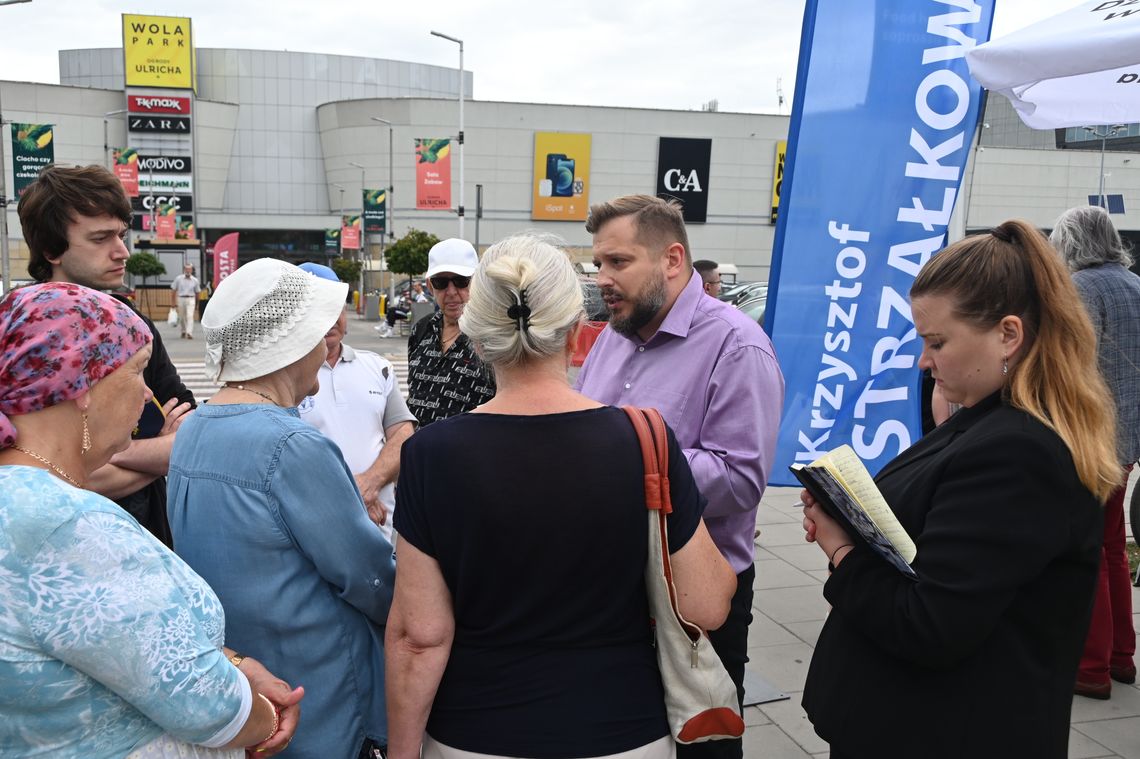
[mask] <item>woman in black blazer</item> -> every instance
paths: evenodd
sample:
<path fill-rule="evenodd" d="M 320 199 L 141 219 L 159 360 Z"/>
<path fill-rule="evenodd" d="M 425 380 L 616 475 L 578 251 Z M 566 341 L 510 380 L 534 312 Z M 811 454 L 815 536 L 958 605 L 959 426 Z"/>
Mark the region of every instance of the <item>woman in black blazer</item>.
<path fill-rule="evenodd" d="M 818 734 L 831 744 L 831 757 L 1066 757 L 1073 683 L 1088 623 L 1098 563 L 1102 501 L 1121 480 L 1113 450 L 1112 403 L 1097 369 L 1094 334 L 1069 277 L 1041 234 L 1023 221 L 1010 221 L 985 234 L 963 240 L 938 253 L 920 272 L 911 290 L 913 321 L 925 344 L 919 366 L 930 371 L 945 398 L 963 409 L 885 467 L 875 481 L 917 546 L 914 580 L 903 576 L 867 547 L 858 545 L 804 492 L 806 539 L 817 542 L 834 567 L 823 593 L 833 607 L 816 646 L 802 703 Z"/>

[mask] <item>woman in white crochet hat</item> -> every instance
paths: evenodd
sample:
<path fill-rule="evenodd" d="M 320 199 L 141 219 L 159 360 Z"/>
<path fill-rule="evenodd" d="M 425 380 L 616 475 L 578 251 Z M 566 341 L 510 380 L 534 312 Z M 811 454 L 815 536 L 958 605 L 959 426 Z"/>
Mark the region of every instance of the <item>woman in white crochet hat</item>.
<path fill-rule="evenodd" d="M 327 355 L 324 336 L 342 312 L 347 292 L 346 284 L 321 279 L 281 261 L 262 259 L 245 264 L 218 286 L 201 320 L 207 343 L 206 366 L 225 386 L 182 425 L 172 453 L 168 483 L 169 513 L 176 550 L 215 590 L 225 610 L 227 642 L 241 653 L 256 656 L 280 677 L 307 689 L 296 737 L 283 755 L 351 759 L 386 744 L 382 637 L 392 595 L 394 568 L 392 547 L 368 517 L 354 480 L 337 446 L 301 419 L 295 406 L 318 389 L 318 370 Z"/>

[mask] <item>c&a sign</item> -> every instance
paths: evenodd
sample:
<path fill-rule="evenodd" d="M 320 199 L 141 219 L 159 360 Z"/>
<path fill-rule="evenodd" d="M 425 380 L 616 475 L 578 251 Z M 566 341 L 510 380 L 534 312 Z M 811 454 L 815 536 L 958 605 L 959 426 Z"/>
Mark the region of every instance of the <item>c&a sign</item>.
<path fill-rule="evenodd" d="M 683 217 L 686 222 L 706 222 L 711 150 L 711 138 L 682 138 L 660 137 L 656 194 L 660 197 L 676 199 L 682 203 Z"/>

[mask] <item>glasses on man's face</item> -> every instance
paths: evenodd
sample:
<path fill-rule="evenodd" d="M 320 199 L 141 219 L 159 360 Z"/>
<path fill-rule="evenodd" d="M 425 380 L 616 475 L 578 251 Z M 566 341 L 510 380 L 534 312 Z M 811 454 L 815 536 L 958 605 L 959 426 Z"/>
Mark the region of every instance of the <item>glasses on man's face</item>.
<path fill-rule="evenodd" d="M 440 291 L 446 290 L 449 284 L 454 284 L 457 289 L 464 289 L 468 287 L 471 279 L 469 276 L 453 275 L 449 276 L 443 275 L 438 275 L 430 278 L 429 281 L 433 289 Z"/>

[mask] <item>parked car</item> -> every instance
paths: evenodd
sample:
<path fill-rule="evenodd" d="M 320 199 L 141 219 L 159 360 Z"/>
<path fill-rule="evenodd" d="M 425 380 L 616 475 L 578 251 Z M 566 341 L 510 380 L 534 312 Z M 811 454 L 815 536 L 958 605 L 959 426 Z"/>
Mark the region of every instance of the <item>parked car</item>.
<path fill-rule="evenodd" d="M 767 295 L 767 287 L 753 295 L 733 305 L 763 327 L 766 309 Z"/>
<path fill-rule="evenodd" d="M 742 282 L 722 287 L 721 293 L 718 296 L 720 300 L 736 305 L 757 295 L 762 292 L 766 294 L 767 288 L 767 284 L 758 282 Z"/>

